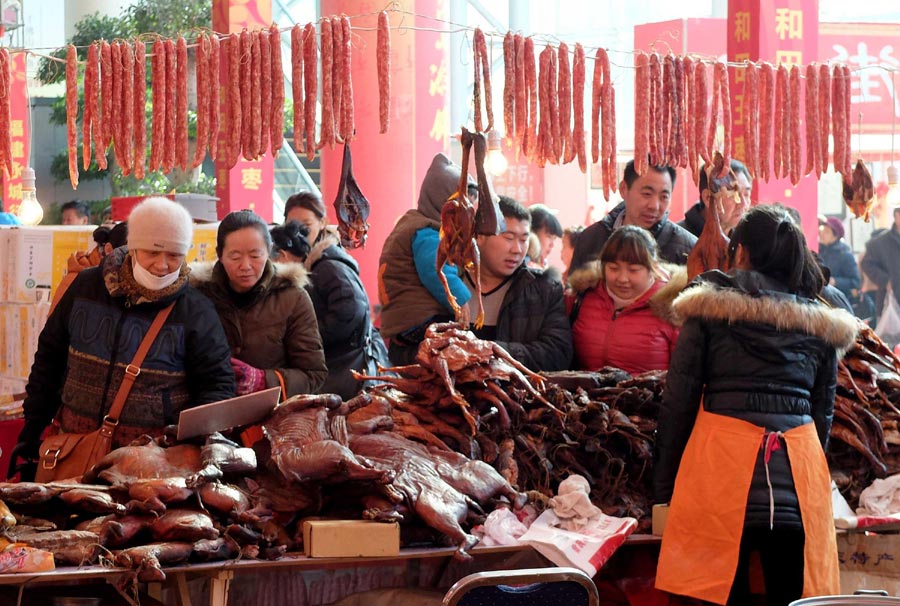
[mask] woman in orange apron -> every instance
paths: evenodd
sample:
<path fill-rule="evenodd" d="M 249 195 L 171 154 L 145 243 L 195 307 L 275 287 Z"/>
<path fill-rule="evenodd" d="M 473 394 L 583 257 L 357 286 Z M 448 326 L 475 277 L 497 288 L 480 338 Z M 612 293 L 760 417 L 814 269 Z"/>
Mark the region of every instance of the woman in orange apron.
<path fill-rule="evenodd" d="M 720 604 L 744 604 L 749 598 L 748 570 L 750 553 L 759 552 L 769 605 L 784 605 L 801 597 L 839 593 L 838 565 L 830 498 L 830 478 L 823 452 L 832 421 L 837 359 L 856 337 L 856 320 L 847 312 L 826 307 L 815 301 L 824 281 L 800 229 L 779 206 L 758 206 L 749 211 L 735 229 L 729 251 L 734 270 L 728 275 L 717 270 L 704 273 L 674 301 L 675 311 L 684 323 L 672 357 L 658 426 L 654 480 L 654 501 L 671 505 L 661 548 L 656 585 L 659 589 Z"/>

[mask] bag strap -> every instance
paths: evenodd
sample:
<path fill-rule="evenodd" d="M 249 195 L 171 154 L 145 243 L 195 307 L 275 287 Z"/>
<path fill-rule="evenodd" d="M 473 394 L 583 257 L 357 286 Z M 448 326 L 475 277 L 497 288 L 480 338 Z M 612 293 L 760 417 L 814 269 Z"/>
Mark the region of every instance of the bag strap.
<path fill-rule="evenodd" d="M 162 327 L 165 323 L 174 306 L 174 302 L 158 312 L 149 329 L 142 340 L 131 362 L 125 369 L 125 374 L 117 392 L 112 405 L 104 421 L 104 425 L 108 421 L 114 425 L 118 423 L 119 416 L 136 379 L 141 371 L 140 367 Z"/>

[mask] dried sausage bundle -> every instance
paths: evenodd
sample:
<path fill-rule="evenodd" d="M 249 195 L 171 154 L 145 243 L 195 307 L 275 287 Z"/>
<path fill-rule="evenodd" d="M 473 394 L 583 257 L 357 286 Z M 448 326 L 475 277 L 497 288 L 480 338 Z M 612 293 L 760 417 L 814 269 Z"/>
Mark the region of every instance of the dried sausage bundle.
<path fill-rule="evenodd" d="M 102 42 L 95 42 L 91 45 L 97 49 L 95 55 L 92 60 L 89 50 L 88 64 L 93 63 L 90 89 L 90 95 L 85 90 L 85 103 L 90 105 L 93 143 L 95 160 L 99 168 L 104 169 L 107 165 L 105 151 L 103 144 L 101 105 L 102 84 L 100 79 L 101 75 L 101 57 Z M 84 80 L 88 80 L 87 72 Z"/>
<path fill-rule="evenodd" d="M 98 96 L 99 78 L 99 43 L 94 42 L 89 47 L 84 79 L 84 106 L 82 122 L 82 167 L 86 172 L 90 166 L 91 158 L 92 125 L 95 119 Z M 99 119 L 96 124 L 99 126 Z"/>
<path fill-rule="evenodd" d="M 78 188 L 79 176 L 77 161 L 77 128 L 76 124 L 78 109 L 77 74 L 77 56 L 75 46 L 70 44 L 67 48 L 66 65 L 66 99 L 67 131 L 68 165 L 70 179 L 73 189 Z M 12 172 L 11 146 L 7 147 L 4 141 L 4 152 L 3 163 L 9 176 Z M 9 73 L 9 59 L 8 50 L 3 48 L 3 68 L 4 76 Z M 6 76 L 4 90 L 8 91 L 10 78 Z M 5 132 L 9 132 L 10 121 L 5 119 Z M 8 100 L 8 92 L 5 96 Z M 4 104 L 9 102 L 4 100 Z"/>
<path fill-rule="evenodd" d="M 474 75 L 475 79 L 474 94 L 474 124 L 477 132 L 489 132 L 493 127 L 492 96 L 490 70 L 490 61 L 487 55 L 487 49 L 484 34 L 480 28 L 476 28 L 473 37 Z M 487 124 L 485 129 L 481 114 L 482 95 L 483 96 L 487 120 Z"/>
<path fill-rule="evenodd" d="M 146 108 L 146 67 L 145 46 L 142 40 L 136 38 L 133 45 L 134 53 L 133 85 L 134 89 L 132 110 L 133 129 L 133 172 L 135 179 L 142 180 L 145 175 L 146 152 L 147 140 L 145 106 Z"/>
<path fill-rule="evenodd" d="M 770 152 L 772 148 L 774 121 L 774 109 L 775 85 L 774 70 L 771 63 L 763 62 L 761 65 L 759 107 L 758 113 L 760 120 L 759 128 L 760 176 L 764 181 L 768 182 L 770 178 L 772 165 Z"/>
<path fill-rule="evenodd" d="M 662 137 L 660 145 L 662 162 L 676 167 L 677 161 L 675 154 L 673 135 L 674 122 L 673 117 L 675 98 L 675 80 L 673 55 L 669 54 L 662 59 L 662 78 L 661 82 L 662 96 L 661 114 L 662 130 Z"/>
<path fill-rule="evenodd" d="M 343 16 L 341 20 L 343 41 L 342 86 L 340 117 L 340 135 L 344 143 L 348 143 L 354 138 L 355 132 L 354 102 L 353 95 L 351 66 L 352 50 L 352 33 L 350 21 L 347 16 Z M 489 81 L 486 85 L 487 94 L 490 94 Z M 492 122 L 491 114 L 489 109 L 489 122 Z"/>
<path fill-rule="evenodd" d="M 391 39 L 388 15 L 386 11 L 380 11 L 378 18 L 377 45 L 377 64 L 378 76 L 380 133 L 385 134 L 389 128 L 390 114 L 391 76 L 390 72 L 391 66 Z M 507 127 L 507 136 L 511 136 L 513 129 L 512 122 Z M 509 77 L 509 70 L 507 66 L 507 77 Z M 511 36 L 508 32 L 507 37 Z"/>
<path fill-rule="evenodd" d="M 333 94 L 333 78 L 334 52 L 341 53 L 342 49 L 334 50 L 331 19 L 324 19 L 321 24 L 321 38 L 322 68 L 321 123 L 320 128 L 321 138 L 317 147 L 321 148 L 327 145 L 333 150 L 335 142 L 335 124 Z"/>
<path fill-rule="evenodd" d="M 548 88 L 549 97 L 550 137 L 549 145 L 547 149 L 549 156 L 549 161 L 555 165 L 559 163 L 562 150 L 562 140 L 559 119 L 558 67 L 557 53 L 550 46 L 550 51 L 549 55 L 550 65 Z"/>
<path fill-rule="evenodd" d="M 529 113 L 528 102 L 528 89 L 526 81 L 525 60 L 525 41 L 521 34 L 515 34 L 514 38 L 515 60 L 515 103 L 514 126 L 514 141 L 517 157 L 520 150 L 525 151 L 524 141 L 528 127 L 528 117 Z"/>
<path fill-rule="evenodd" d="M 791 67 L 789 79 L 790 105 L 790 145 L 791 151 L 789 173 L 791 183 L 796 186 L 799 182 L 801 174 L 801 145 L 800 122 L 800 71 L 799 66 L 795 64 Z"/>
<path fill-rule="evenodd" d="M 759 175 L 759 138 L 758 134 L 759 124 L 759 115 L 757 110 L 759 103 L 759 83 L 760 75 L 754 63 L 746 62 L 745 67 L 745 99 L 743 115 L 746 120 L 746 139 L 745 152 L 746 164 L 752 179 Z"/>
<path fill-rule="evenodd" d="M 528 118 L 526 124 L 522 150 L 526 157 L 531 161 L 537 163 L 537 157 L 536 150 L 538 146 L 537 136 L 538 118 L 538 101 L 537 78 L 534 50 L 534 43 L 532 37 L 527 37 L 524 43 L 524 62 L 526 86 L 528 93 Z"/>
<path fill-rule="evenodd" d="M 335 16 L 331 18 L 332 40 L 332 50 L 334 55 L 333 66 L 334 73 L 339 75 L 344 73 L 344 62 L 345 58 L 343 50 L 344 46 L 344 38 L 342 21 L 340 16 Z M 341 131 L 341 120 L 343 105 L 343 80 L 340 76 L 336 78 L 332 77 L 333 96 L 333 114 L 335 117 L 335 129 L 336 139 L 338 143 L 344 143 Z"/>
<path fill-rule="evenodd" d="M 299 154 L 305 151 L 303 134 L 305 110 L 303 92 L 303 49 L 302 36 L 303 30 L 299 24 L 295 24 L 291 31 L 291 42 L 292 90 L 293 116 L 293 146 Z"/>
<path fill-rule="evenodd" d="M 255 159 L 252 153 L 252 131 L 258 125 L 253 118 L 253 103 L 252 68 L 252 38 L 250 32 L 245 29 L 239 35 L 239 53 L 240 75 L 239 86 L 241 109 L 240 138 L 240 152 L 244 159 L 251 160 Z"/>
<path fill-rule="evenodd" d="M 818 179 L 820 175 L 820 164 L 819 160 L 820 146 L 817 130 L 819 122 L 818 115 L 818 94 L 819 90 L 818 81 L 818 67 L 811 62 L 806 68 L 805 94 L 806 163 L 803 175 L 807 175 L 814 171 Z"/>
<path fill-rule="evenodd" d="M 684 112 L 685 116 L 685 151 L 687 160 L 686 165 L 690 170 L 695 185 L 699 185 L 699 167 L 697 147 L 695 136 L 696 122 L 695 102 L 696 97 L 695 82 L 695 65 L 691 57 L 685 56 L 683 62 L 685 92 L 684 96 L 685 102 Z"/>
<path fill-rule="evenodd" d="M 111 140 L 115 157 L 120 167 L 124 167 L 123 152 L 122 116 L 123 80 L 122 47 L 120 41 L 114 41 L 111 45 L 111 78 L 112 82 L 111 105 Z"/>
<path fill-rule="evenodd" d="M 820 170 L 823 174 L 828 171 L 829 154 L 828 149 L 829 135 L 831 131 L 831 91 L 832 85 L 830 68 L 826 63 L 819 66 L 818 84 L 819 82 L 819 106 L 818 108 L 820 147 L 819 159 L 820 163 Z"/>
<path fill-rule="evenodd" d="M 650 165 L 657 166 L 664 164 L 663 133 L 663 126 L 661 116 L 661 108 L 663 104 L 662 77 L 662 67 L 659 55 L 655 52 L 650 54 L 649 62 L 650 76 L 649 132 L 649 143 Z"/>
<path fill-rule="evenodd" d="M 259 154 L 263 155 L 268 151 L 272 114 L 272 98 L 270 92 L 272 87 L 271 55 L 268 31 L 262 29 L 259 33 L 260 83 L 261 112 Z"/>
<path fill-rule="evenodd" d="M 244 150 L 244 157 L 250 160 L 257 160 L 260 156 L 261 145 L 262 109 L 262 97 L 261 74 L 262 70 L 261 57 L 261 47 L 259 31 L 252 31 L 250 35 L 249 71 L 250 111 L 248 149 Z"/>
<path fill-rule="evenodd" d="M 643 174 L 648 167 L 650 116 L 650 75 L 649 58 L 644 52 L 639 52 L 635 58 L 635 117 L 634 168 L 638 174 Z"/>
<path fill-rule="evenodd" d="M 615 129 L 614 106 L 614 90 L 612 85 L 608 55 L 604 49 L 602 54 L 598 51 L 597 60 L 601 65 L 601 70 L 603 85 L 601 90 L 600 107 L 601 112 L 600 121 L 600 134 L 601 138 L 600 147 L 601 178 L 605 200 L 609 201 L 609 191 L 616 191 L 615 176 Z"/>
<path fill-rule="evenodd" d="M 707 144 L 708 109 L 707 98 L 707 70 L 704 61 L 698 61 L 694 68 L 695 95 L 695 100 L 694 113 L 696 118 L 695 125 L 694 139 L 697 150 L 704 163 L 709 163 L 711 160 L 711 151 Z"/>
<path fill-rule="evenodd" d="M 789 122 L 789 115 L 786 104 L 789 93 L 787 69 L 783 64 L 779 64 L 776 72 L 774 117 L 773 152 L 773 163 L 774 175 L 776 179 L 783 178 L 788 172 L 790 164 L 790 156 L 789 139 L 790 135 Z"/>
<path fill-rule="evenodd" d="M 730 90 L 728 69 L 724 62 L 717 62 L 714 69 L 718 86 L 720 102 L 722 106 L 723 142 L 723 147 L 722 151 L 724 170 L 729 170 L 732 154 L 731 132 L 733 127 L 732 120 Z"/>
<path fill-rule="evenodd" d="M 132 173 L 133 159 L 134 79 L 134 54 L 130 43 L 124 40 L 121 44 L 120 59 L 122 63 L 122 93 L 120 98 L 114 101 L 121 104 L 119 112 L 120 124 L 119 130 L 122 140 L 117 147 L 117 159 L 125 177 Z"/>
<path fill-rule="evenodd" d="M 572 97 L 574 124 L 572 136 L 579 167 L 583 173 L 587 173 L 587 162 L 584 123 L 584 92 L 586 73 L 584 48 L 580 43 L 576 43 L 574 53 L 572 70 L 573 82 L 573 93 Z"/>
<path fill-rule="evenodd" d="M 672 109 L 672 117 L 673 131 L 671 135 L 672 145 L 672 150 L 670 157 L 675 166 L 682 167 L 688 167 L 687 153 L 685 141 L 686 118 L 685 103 L 685 77 L 683 61 L 681 57 L 673 57 L 674 87 Z"/>
<path fill-rule="evenodd" d="M 550 101 L 551 93 L 550 89 L 551 73 L 551 54 L 554 54 L 552 49 L 548 44 L 539 56 L 539 106 L 540 116 L 535 153 L 537 166 L 544 167 L 552 155 Z"/>
<path fill-rule="evenodd" d="M 851 156 L 851 127 L 852 123 L 851 114 L 851 75 L 848 65 L 842 65 L 841 68 L 843 91 L 843 100 L 841 104 L 845 114 L 843 120 L 844 132 L 842 135 L 842 139 L 844 147 L 842 151 L 843 162 L 840 171 L 842 174 L 845 182 L 851 182 L 853 175 L 853 170 Z"/>
<path fill-rule="evenodd" d="M 273 158 L 277 156 L 283 144 L 284 122 L 284 80 L 282 63 L 281 34 L 276 24 L 270 26 L 269 38 L 271 61 L 271 83 L 272 115 L 269 135 L 270 147 Z"/>
<path fill-rule="evenodd" d="M 208 124 L 207 128 L 209 140 L 208 145 L 210 157 L 215 162 L 218 158 L 218 144 L 220 132 L 220 107 L 221 103 L 220 94 L 220 42 L 217 34 L 213 33 L 209 38 L 209 45 L 208 67 L 209 97 L 207 106 L 208 116 Z M 283 83 L 280 75 L 279 83 L 282 87 L 281 98 L 283 104 Z"/>
<path fill-rule="evenodd" d="M 242 127 L 244 109 L 242 103 L 240 82 L 241 64 L 241 43 L 239 34 L 233 33 L 227 39 L 229 62 L 228 68 L 229 72 L 229 95 L 227 104 L 229 108 L 226 130 L 228 134 L 228 149 L 226 159 L 226 165 L 229 169 L 236 164 L 241 153 Z"/>
<path fill-rule="evenodd" d="M 516 89 L 515 74 L 516 64 L 514 35 L 509 30 L 504 37 L 503 46 L 504 72 L 503 106 L 504 108 L 504 127 L 507 137 L 513 138 L 515 129 L 515 105 Z M 560 76 L 562 79 L 562 62 L 560 62 L 561 67 Z M 379 80 L 381 75 L 379 63 Z M 379 23 L 379 35 L 380 33 L 380 21 Z"/>
<path fill-rule="evenodd" d="M 311 22 L 305 26 L 303 34 L 304 96 L 306 100 L 304 116 L 304 121 L 306 136 L 306 157 L 311 162 L 315 157 L 316 149 L 315 126 L 315 115 L 317 92 L 317 51 L 315 27 Z"/>
<path fill-rule="evenodd" d="M 204 33 L 199 33 L 196 39 L 195 63 L 196 83 L 196 141 L 194 153 L 191 162 L 191 167 L 195 168 L 201 164 L 205 155 L 206 146 L 209 139 L 208 110 L 210 88 L 208 81 L 210 70 L 209 66 L 210 46 L 209 37 Z"/>
<path fill-rule="evenodd" d="M 97 158 L 98 166 L 102 169 L 106 169 L 108 165 L 106 155 L 112 140 L 113 116 L 113 82 L 111 46 L 107 41 L 102 40 L 100 49 L 102 105 L 102 119 L 101 130 L 102 144 L 100 154 Z M 95 154 L 99 153 L 95 149 Z"/>
<path fill-rule="evenodd" d="M 177 100 L 178 75 L 177 70 L 177 52 L 174 40 L 169 39 L 165 41 L 166 51 L 165 60 L 166 82 L 166 99 L 171 105 L 167 111 L 165 118 L 165 144 L 163 152 L 163 171 L 167 173 L 174 169 L 176 158 L 176 126 L 178 109 L 175 105 Z"/>
<path fill-rule="evenodd" d="M 572 78 L 568 46 L 562 41 L 558 48 L 558 95 L 559 121 L 562 163 L 566 164 L 572 162 L 576 156 L 576 151 L 574 145 L 571 121 L 572 117 Z"/>
<path fill-rule="evenodd" d="M 166 54 L 164 41 L 160 38 L 155 41 L 153 48 L 153 53 L 151 61 L 152 83 L 152 113 L 151 136 L 151 152 L 149 166 L 151 172 L 159 170 L 162 164 L 163 152 L 165 145 L 166 86 L 165 58 Z M 107 117 L 104 109 L 104 122 Z"/>
<path fill-rule="evenodd" d="M 600 162 L 600 143 L 602 127 L 600 121 L 601 117 L 602 99 L 605 92 L 605 88 L 609 75 L 609 66 L 608 57 L 605 49 L 598 48 L 595 55 L 592 86 L 591 142 L 591 153 L 592 163 L 596 163 Z"/>

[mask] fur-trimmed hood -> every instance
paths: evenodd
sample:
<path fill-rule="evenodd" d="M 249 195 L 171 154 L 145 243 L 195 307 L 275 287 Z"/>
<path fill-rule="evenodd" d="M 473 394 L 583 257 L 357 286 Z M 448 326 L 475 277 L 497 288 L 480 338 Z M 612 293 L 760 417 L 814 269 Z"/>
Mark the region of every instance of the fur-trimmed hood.
<path fill-rule="evenodd" d="M 752 323 L 772 326 L 778 330 L 799 332 L 820 338 L 835 348 L 841 354 L 853 344 L 858 331 L 858 321 L 848 312 L 794 296 L 788 293 L 763 291 L 755 293 L 742 289 L 738 280 L 734 280 L 733 286 L 718 285 L 702 279 L 682 292 L 674 301 L 672 307 L 679 321 L 694 318 L 731 324 L 738 323 Z"/>
<path fill-rule="evenodd" d="M 311 270 L 316 263 L 326 255 L 326 251 L 333 246 L 340 247 L 340 242 L 339 235 L 329 226 L 322 233 L 321 237 L 313 246 L 303 264 L 307 271 Z"/>
<path fill-rule="evenodd" d="M 301 263 L 277 263 L 269 262 L 272 268 L 271 280 L 280 279 L 300 289 L 305 288 L 309 281 L 307 271 Z M 191 272 L 189 276 L 191 284 L 197 288 L 216 281 L 219 271 L 224 277 L 224 268 L 214 272 L 217 265 L 221 267 L 218 261 L 207 261 L 190 263 Z M 269 270 L 267 266 L 264 277 Z"/>
<path fill-rule="evenodd" d="M 660 267 L 669 274 L 669 280 L 650 297 L 649 305 L 655 316 L 676 325 L 677 318 L 671 305 L 687 284 L 687 272 L 685 266 L 665 263 L 661 263 Z M 604 280 L 600 261 L 595 261 L 574 272 L 568 278 L 569 285 L 575 292 L 582 293 L 597 287 Z"/>

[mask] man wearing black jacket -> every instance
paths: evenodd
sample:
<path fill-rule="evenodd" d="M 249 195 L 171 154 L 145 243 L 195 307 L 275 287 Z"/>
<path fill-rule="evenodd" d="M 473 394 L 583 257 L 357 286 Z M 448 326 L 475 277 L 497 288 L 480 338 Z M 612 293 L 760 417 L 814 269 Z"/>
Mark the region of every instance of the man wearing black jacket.
<path fill-rule="evenodd" d="M 638 175 L 631 160 L 626 166 L 619 189 L 624 201 L 611 210 L 606 217 L 587 228 L 580 234 L 575 246 L 571 263 L 567 273 L 571 275 L 574 270 L 597 258 L 606 241 L 615 229 L 624 225 L 636 225 L 649 230 L 657 241 L 660 259 L 675 264 L 685 264 L 688 254 L 697 241 L 697 237 L 668 219 L 668 210 L 675 181 L 675 170 L 667 166 L 649 166 L 643 175 Z"/>

